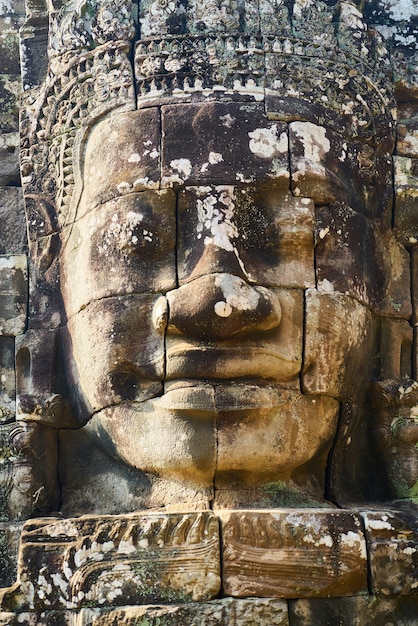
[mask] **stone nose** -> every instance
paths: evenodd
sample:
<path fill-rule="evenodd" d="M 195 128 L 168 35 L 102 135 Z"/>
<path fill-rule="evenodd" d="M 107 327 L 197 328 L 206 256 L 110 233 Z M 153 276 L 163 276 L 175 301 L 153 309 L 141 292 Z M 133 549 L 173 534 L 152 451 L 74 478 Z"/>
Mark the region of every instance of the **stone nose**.
<path fill-rule="evenodd" d="M 222 273 L 215 273 L 198 278 L 172 291 L 168 292 L 166 296 L 168 304 L 168 320 L 167 331 L 171 334 L 180 334 L 195 338 L 209 340 L 226 339 L 233 336 L 272 329 L 280 323 L 281 311 L 279 300 L 273 292 L 263 287 L 250 285 L 241 278 L 232 274 Z"/>

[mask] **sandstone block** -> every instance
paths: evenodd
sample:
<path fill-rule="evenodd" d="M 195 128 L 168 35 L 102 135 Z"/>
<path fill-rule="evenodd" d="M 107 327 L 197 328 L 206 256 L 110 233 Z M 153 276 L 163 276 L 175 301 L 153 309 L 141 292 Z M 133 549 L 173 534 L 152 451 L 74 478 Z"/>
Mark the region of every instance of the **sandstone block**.
<path fill-rule="evenodd" d="M 407 244 L 415 244 L 418 240 L 418 159 L 404 156 L 393 156 L 394 164 L 394 178 L 396 198 L 394 216 L 394 224 Z"/>
<path fill-rule="evenodd" d="M 368 381 L 370 362 L 369 358 L 373 341 L 373 329 L 371 315 L 367 308 L 349 296 L 331 290 L 327 292 L 308 289 L 306 293 L 306 328 L 304 354 L 303 388 L 309 393 L 324 393 L 338 398 L 351 397 L 353 392 L 358 393 L 361 381 Z M 331 341 L 330 337 L 339 338 Z"/>
<path fill-rule="evenodd" d="M 140 602 L 182 602 L 207 600 L 217 596 L 220 587 L 218 522 L 210 512 L 178 514 L 150 513 L 115 516 L 84 517 L 64 520 L 40 519 L 29 522 L 23 526 L 19 577 L 21 598 L 15 597 L 22 610 L 46 610 L 89 607 L 134 605 Z M 7 602 L 12 602 L 13 590 Z"/>
<path fill-rule="evenodd" d="M 26 229 L 26 225 L 23 201 L 23 195 L 20 187 L 0 187 L 0 219 L 2 226 L 0 234 L 0 254 L 20 254 L 25 252 L 27 246 Z"/>
<path fill-rule="evenodd" d="M 418 598 L 414 596 L 404 596 L 385 598 L 370 595 L 347 598 L 313 599 L 302 599 L 289 602 L 289 626 L 317 626 L 321 624 L 345 626 L 415 626 L 418 612 Z"/>
<path fill-rule="evenodd" d="M 416 513 L 416 508 L 412 505 L 410 511 L 366 511 L 362 512 L 365 526 L 366 540 L 368 548 L 370 567 L 372 592 L 377 595 L 390 596 L 399 595 L 418 594 L 418 531 Z"/>
<path fill-rule="evenodd" d="M 232 511 L 219 511 L 223 540 L 223 583 L 225 593 L 240 597 L 253 596 L 294 598 L 298 597 L 335 596 L 353 595 L 367 590 L 367 562 L 365 541 L 359 516 L 348 511 L 312 510 Z"/>
<path fill-rule="evenodd" d="M 62 237 L 66 245 L 61 255 L 61 279 L 62 289 L 66 297 L 67 316 L 73 315 L 91 302 L 112 296 L 132 294 L 164 292 L 175 287 L 176 283 L 175 252 L 175 231 L 176 225 L 174 193 L 170 190 L 163 191 L 150 191 L 126 196 L 109 202 L 91 211 L 74 225 L 65 229 Z"/>
<path fill-rule="evenodd" d="M 12 256 L 0 256 L 0 292 L 2 297 L 0 307 L 0 335 L 7 335 L 16 336 L 24 331 L 26 323 L 28 290 L 27 281 L 27 259 L 25 255 L 16 255 Z"/>
<path fill-rule="evenodd" d="M 316 269 L 319 289 L 327 291 L 331 289 L 350 295 L 372 308 L 378 314 L 409 319 L 411 312 L 410 281 L 410 257 L 404 246 L 399 243 L 390 229 L 379 233 L 376 227 L 366 218 L 343 204 L 336 203 L 318 210 L 316 218 Z"/>
<path fill-rule="evenodd" d="M 314 212 L 313 202 L 306 198 L 295 198 L 285 192 L 281 193 L 273 188 L 232 186 L 207 186 L 186 188 L 179 196 L 179 231 L 181 235 L 179 242 L 178 269 L 180 284 L 192 280 L 205 273 L 220 271 L 229 271 L 238 275 L 245 274 L 249 282 L 267 286 L 299 287 L 304 288 L 314 286 L 314 251 L 313 246 Z"/>
<path fill-rule="evenodd" d="M 266 119 L 263 106 L 259 104 L 208 103 L 203 105 L 175 105 L 162 108 L 162 182 L 163 186 L 172 186 L 176 184 L 198 185 L 215 184 L 233 184 L 237 182 L 262 182 L 268 180 L 283 188 L 289 188 L 287 125 L 277 122 L 271 122 Z"/>
<path fill-rule="evenodd" d="M 6 423 L 15 419 L 16 407 L 16 384 L 15 361 L 14 354 L 15 350 L 13 337 L 4 337 L 0 336 L 0 423 Z"/>
<path fill-rule="evenodd" d="M 13 523 L 6 523 L 2 521 L 0 527 L 0 586 L 5 587 L 13 584 L 16 579 L 16 574 L 18 551 L 21 528 L 21 524 Z M 6 512 L 0 508 L 0 514 L 2 520 L 6 517 Z"/>
<path fill-rule="evenodd" d="M 197 603 L 193 602 L 181 605 L 151 605 L 124 607 L 113 609 L 85 608 L 78 611 L 49 611 L 41 613 L 25 612 L 18 614 L 0 612 L 0 626 L 15 626 L 25 623 L 29 625 L 44 626 L 72 626 L 75 620 L 83 626 L 204 626 L 253 626 L 257 623 L 261 626 L 288 626 L 287 604 L 284 600 L 272 599 L 260 599 L 256 598 L 248 600 L 225 598 L 225 599 Z"/>

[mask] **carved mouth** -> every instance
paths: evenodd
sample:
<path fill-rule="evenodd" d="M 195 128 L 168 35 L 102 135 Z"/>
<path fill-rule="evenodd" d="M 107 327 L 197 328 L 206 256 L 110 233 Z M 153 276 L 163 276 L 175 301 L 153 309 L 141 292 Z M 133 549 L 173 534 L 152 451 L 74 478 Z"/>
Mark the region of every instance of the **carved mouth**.
<path fill-rule="evenodd" d="M 246 378 L 263 381 L 288 382 L 296 378 L 300 372 L 301 359 L 287 355 L 274 349 L 251 347 L 212 347 L 208 346 L 195 348 L 185 348 L 180 346 L 167 350 L 166 373 L 166 382 L 181 379 L 196 379 L 205 380 L 209 379 L 226 380 Z"/>
<path fill-rule="evenodd" d="M 211 381 L 177 380 L 166 384 L 164 395 L 152 401 L 161 408 L 195 413 L 193 414 L 206 413 L 210 414 L 226 412 L 270 410 L 283 404 L 287 401 L 285 390 L 279 387 L 255 381 Z"/>

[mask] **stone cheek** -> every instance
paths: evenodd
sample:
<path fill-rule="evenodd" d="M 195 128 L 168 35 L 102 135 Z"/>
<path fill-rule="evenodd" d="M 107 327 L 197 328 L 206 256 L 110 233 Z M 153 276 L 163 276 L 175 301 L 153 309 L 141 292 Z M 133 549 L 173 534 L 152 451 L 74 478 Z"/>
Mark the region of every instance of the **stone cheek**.
<path fill-rule="evenodd" d="M 89 415 L 107 406 L 123 401 L 142 401 L 161 393 L 161 384 L 164 374 L 164 336 L 153 327 L 149 313 L 157 299 L 157 295 L 140 295 L 113 297 L 93 302 L 72 317 L 68 323 L 68 330 L 72 339 L 72 354 L 77 367 L 74 376 L 82 374 L 82 380 L 77 380 L 85 400 L 88 404 Z"/>
<path fill-rule="evenodd" d="M 110 201 L 90 212 L 76 223 L 63 231 L 64 249 L 60 260 L 62 289 L 68 318 L 76 313 L 93 301 L 108 297 L 136 293 L 167 291 L 175 286 L 175 196 L 171 190 L 136 193 Z"/>
<path fill-rule="evenodd" d="M 370 358 L 373 354 L 373 329 L 370 311 L 364 306 L 349 296 L 333 291 L 331 284 L 328 290 L 306 290 L 306 332 L 304 360 L 304 370 L 302 374 L 303 387 L 306 393 L 325 393 L 337 398 L 349 398 L 354 394 L 361 398 L 361 389 L 370 379 Z M 338 341 L 329 341 L 329 336 L 338 337 Z"/>

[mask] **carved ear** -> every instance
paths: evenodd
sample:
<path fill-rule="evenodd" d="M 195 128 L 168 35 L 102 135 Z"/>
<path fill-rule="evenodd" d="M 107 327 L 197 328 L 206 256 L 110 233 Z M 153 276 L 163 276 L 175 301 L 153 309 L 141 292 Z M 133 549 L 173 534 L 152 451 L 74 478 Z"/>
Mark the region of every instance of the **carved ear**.
<path fill-rule="evenodd" d="M 43 276 L 52 264 L 58 255 L 60 247 L 60 238 L 57 232 L 38 240 L 37 244 L 36 263 L 38 272 L 38 276 Z"/>
<path fill-rule="evenodd" d="M 28 231 L 29 241 L 32 242 L 58 231 L 58 226 L 56 208 L 50 199 L 44 196 L 37 194 L 25 194 L 25 207 Z"/>

